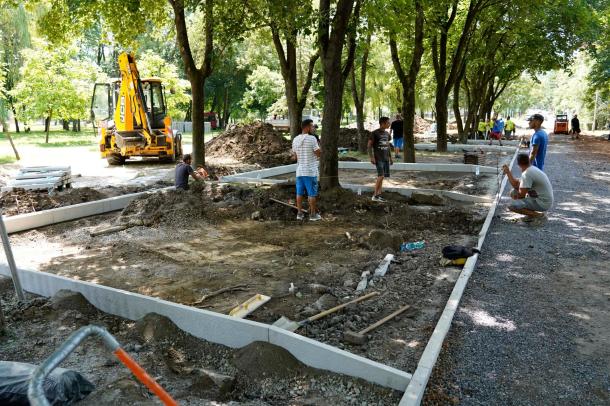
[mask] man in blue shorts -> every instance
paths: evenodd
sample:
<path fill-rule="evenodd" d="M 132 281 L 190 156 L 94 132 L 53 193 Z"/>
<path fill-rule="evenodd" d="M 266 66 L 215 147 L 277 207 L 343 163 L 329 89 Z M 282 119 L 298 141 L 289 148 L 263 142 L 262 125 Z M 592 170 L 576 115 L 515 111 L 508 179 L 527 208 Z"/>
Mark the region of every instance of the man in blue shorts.
<path fill-rule="evenodd" d="M 541 114 L 535 114 L 528 118 L 530 128 L 535 131 L 531 139 L 531 151 L 529 157 L 531 164 L 543 171 L 544 167 L 546 153 L 548 142 L 548 136 L 545 130 L 541 128 L 544 118 Z"/>
<path fill-rule="evenodd" d="M 296 198 L 298 211 L 297 220 L 304 220 L 304 215 L 302 205 L 303 196 L 307 193 L 309 206 L 309 221 L 317 221 L 322 218 L 317 212 L 318 180 L 318 159 L 321 155 L 321 151 L 317 139 L 311 134 L 314 125 L 312 119 L 307 119 L 302 122 L 302 129 L 301 134 L 294 138 L 292 145 L 292 150 L 293 158 L 297 159 L 296 182 Z"/>
<path fill-rule="evenodd" d="M 390 126 L 390 119 L 387 117 L 380 117 L 379 122 L 380 128 L 373 131 L 369 137 L 368 146 L 368 153 L 372 164 L 376 166 L 377 172 L 377 176 L 372 201 L 382 202 L 386 201 L 381 196 L 383 179 L 390 176 L 390 167 L 393 163 L 391 151 L 392 147 L 391 141 L 391 137 L 387 130 Z"/>

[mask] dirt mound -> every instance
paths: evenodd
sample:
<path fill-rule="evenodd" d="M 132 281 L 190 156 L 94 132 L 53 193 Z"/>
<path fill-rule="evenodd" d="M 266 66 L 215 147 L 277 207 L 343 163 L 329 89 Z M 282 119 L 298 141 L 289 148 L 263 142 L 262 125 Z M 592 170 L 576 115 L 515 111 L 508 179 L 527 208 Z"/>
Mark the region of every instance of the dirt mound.
<path fill-rule="evenodd" d="M 431 124 L 431 123 L 424 119 L 419 116 L 415 116 L 414 125 L 414 133 L 424 133 L 430 128 Z"/>
<path fill-rule="evenodd" d="M 359 134 L 357 128 L 340 128 L 338 138 L 338 144 L 337 142 L 338 147 L 347 148 L 351 150 L 358 150 L 359 142 Z M 371 132 L 367 130 L 364 130 L 364 137 L 368 138 L 370 136 Z"/>
<path fill-rule="evenodd" d="M 5 192 L 0 195 L 0 204 L 4 215 L 8 216 L 33 212 L 44 210 L 102 199 L 106 197 L 106 195 L 94 189 L 87 187 L 75 188 L 69 189 L 50 195 L 45 191 L 30 191 L 22 189 L 16 189 L 9 192 Z"/>
<path fill-rule="evenodd" d="M 264 342 L 254 342 L 235 352 L 233 361 L 236 367 L 244 374 L 250 377 L 259 379 L 261 376 L 266 377 L 271 376 L 286 377 L 298 373 L 304 366 L 288 351 L 280 347 Z"/>
<path fill-rule="evenodd" d="M 50 299 L 49 304 L 52 309 L 56 311 L 60 311 L 73 310 L 85 315 L 91 315 L 96 313 L 97 309 L 80 293 L 67 290 L 60 290 Z"/>
<path fill-rule="evenodd" d="M 206 143 L 206 152 L 209 157 L 222 158 L 231 157 L 242 162 L 252 164 L 257 164 L 263 167 L 269 167 L 293 163 L 290 155 L 291 143 L 281 133 L 273 129 L 271 124 L 259 122 L 255 122 L 250 124 L 240 124 L 230 127 L 223 133 L 215 137 Z"/>
<path fill-rule="evenodd" d="M 144 342 L 155 341 L 162 341 L 168 339 L 177 338 L 183 332 L 168 318 L 155 313 L 149 313 L 137 321 L 134 327 L 140 337 Z"/>

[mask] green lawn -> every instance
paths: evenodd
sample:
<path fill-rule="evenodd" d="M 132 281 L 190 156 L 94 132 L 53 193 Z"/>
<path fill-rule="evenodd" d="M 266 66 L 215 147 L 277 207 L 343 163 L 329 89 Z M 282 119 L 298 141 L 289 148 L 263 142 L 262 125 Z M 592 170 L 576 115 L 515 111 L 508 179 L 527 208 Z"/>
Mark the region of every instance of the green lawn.
<path fill-rule="evenodd" d="M 16 159 L 13 154 L 13 156 L 7 155 L 3 155 L 5 156 L 0 156 L 0 165 L 4 164 L 8 164 L 16 162 Z"/>
<path fill-rule="evenodd" d="M 35 145 L 43 147 L 63 147 L 86 146 L 94 146 L 97 142 L 97 138 L 91 129 L 79 132 L 59 130 L 53 130 L 49 132 L 49 143 L 45 143 L 46 132 L 42 131 L 32 131 L 28 133 L 23 132 L 10 134 L 17 147 L 20 145 Z M 8 142 L 8 138 L 5 133 L 0 133 L 0 141 Z"/>

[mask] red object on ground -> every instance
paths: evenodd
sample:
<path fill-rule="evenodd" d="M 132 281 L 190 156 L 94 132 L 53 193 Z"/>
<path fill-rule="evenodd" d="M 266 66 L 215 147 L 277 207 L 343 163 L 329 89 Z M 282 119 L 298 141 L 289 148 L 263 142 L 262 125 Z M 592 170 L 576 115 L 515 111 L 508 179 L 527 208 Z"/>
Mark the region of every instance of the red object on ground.
<path fill-rule="evenodd" d="M 167 406 L 177 406 L 178 404 L 153 378 L 149 376 L 145 370 L 127 353 L 121 348 L 114 351 L 115 356 L 135 375 L 137 379 L 145 385 Z"/>

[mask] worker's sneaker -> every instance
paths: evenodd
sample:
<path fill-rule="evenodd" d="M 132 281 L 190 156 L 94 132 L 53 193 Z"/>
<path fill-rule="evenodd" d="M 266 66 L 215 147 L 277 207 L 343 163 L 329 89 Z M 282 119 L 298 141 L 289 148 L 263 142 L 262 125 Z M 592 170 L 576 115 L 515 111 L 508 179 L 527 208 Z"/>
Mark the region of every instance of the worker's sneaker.
<path fill-rule="evenodd" d="M 310 221 L 318 221 L 322 219 L 323 218 L 319 215 L 321 214 L 316 213 L 312 215 L 310 215 L 309 220 Z"/>
<path fill-rule="evenodd" d="M 372 197 L 372 201 L 379 202 L 385 202 L 387 201 L 380 196 L 382 195 L 377 195 Z"/>
<path fill-rule="evenodd" d="M 300 221 L 304 220 L 304 214 L 305 213 L 302 212 L 298 213 L 296 218 L 299 222 Z"/>

